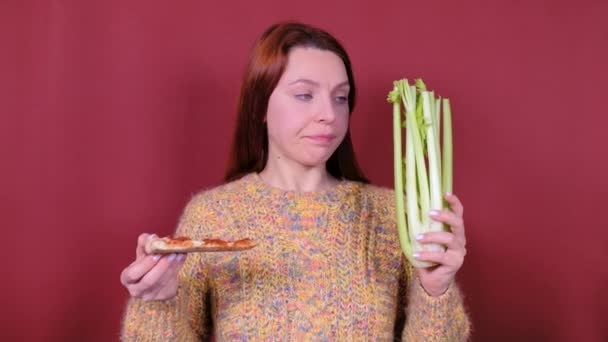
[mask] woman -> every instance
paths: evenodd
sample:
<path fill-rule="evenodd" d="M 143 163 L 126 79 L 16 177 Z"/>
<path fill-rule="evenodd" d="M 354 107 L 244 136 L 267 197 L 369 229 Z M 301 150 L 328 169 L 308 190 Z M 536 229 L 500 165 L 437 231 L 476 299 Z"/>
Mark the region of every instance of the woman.
<path fill-rule="evenodd" d="M 451 225 L 451 232 L 427 234 L 419 238 L 422 243 L 439 243 L 448 247 L 445 253 L 420 253 L 417 259 L 437 262 L 438 266 L 428 269 L 414 269 L 403 256 L 398 241 L 392 192 L 369 184 L 357 165 L 349 132 L 349 119 L 355 103 L 355 84 L 348 56 L 338 41 L 322 30 L 295 22 L 271 26 L 261 37 L 254 48 L 242 87 L 232 153 L 225 184 L 194 196 L 184 210 L 175 234 L 198 239 L 209 237 L 233 240 L 248 237 L 259 243 L 254 249 L 233 253 L 197 253 L 159 257 L 145 254 L 142 247 L 150 236 L 144 233 L 139 237 L 136 260 L 122 272 L 121 280 L 132 296 L 127 307 L 122 334 L 123 340 L 199 340 L 213 336 L 218 340 L 392 340 L 397 339 L 429 341 L 440 340 L 452 341 L 465 340 L 469 333 L 469 322 L 454 278 L 464 259 L 465 239 L 461 204 L 455 195 L 445 195 L 452 209 L 432 213 L 432 218 Z"/>

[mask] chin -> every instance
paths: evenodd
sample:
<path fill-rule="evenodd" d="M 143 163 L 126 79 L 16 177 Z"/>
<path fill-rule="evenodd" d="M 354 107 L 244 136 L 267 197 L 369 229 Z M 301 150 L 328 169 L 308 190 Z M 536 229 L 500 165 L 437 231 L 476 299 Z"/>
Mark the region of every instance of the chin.
<path fill-rule="evenodd" d="M 323 147 L 315 146 L 302 146 L 299 148 L 291 150 L 291 159 L 307 167 L 311 167 L 324 166 L 329 159 L 337 149 L 337 145 L 336 147 L 325 146 Z"/>
<path fill-rule="evenodd" d="M 316 156 L 307 156 L 300 159 L 300 163 L 309 167 L 314 167 L 321 166 L 325 165 L 331 156 L 331 153 L 330 155 Z"/>

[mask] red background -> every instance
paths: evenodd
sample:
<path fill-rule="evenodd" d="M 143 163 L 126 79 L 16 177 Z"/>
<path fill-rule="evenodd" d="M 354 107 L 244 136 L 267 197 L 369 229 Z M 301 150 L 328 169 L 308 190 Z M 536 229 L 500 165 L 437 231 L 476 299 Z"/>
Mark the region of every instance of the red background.
<path fill-rule="evenodd" d="M 137 235 L 142 232 L 171 233 L 184 204 L 196 190 L 219 184 L 226 161 L 240 79 L 249 49 L 260 32 L 276 20 L 295 19 L 324 27 L 341 39 L 351 55 L 360 92 L 352 124 L 354 142 L 363 168 L 376 184 L 392 186 L 391 106 L 384 101 L 394 78 L 422 76 L 429 86 L 453 100 L 455 143 L 455 191 L 464 201 L 469 253 L 459 277 L 474 324 L 474 341 L 607 341 L 608 235 L 605 215 L 608 186 L 606 91 L 608 48 L 607 1 L 340 1 L 312 0 L 304 2 L 166 1 L 0 1 L 1 224 L 8 248 L 3 247 L 1 336 L 22 340 L 70 340 L 106 341 L 116 339 L 128 292 L 119 284 L 119 272 L 132 261 Z"/>

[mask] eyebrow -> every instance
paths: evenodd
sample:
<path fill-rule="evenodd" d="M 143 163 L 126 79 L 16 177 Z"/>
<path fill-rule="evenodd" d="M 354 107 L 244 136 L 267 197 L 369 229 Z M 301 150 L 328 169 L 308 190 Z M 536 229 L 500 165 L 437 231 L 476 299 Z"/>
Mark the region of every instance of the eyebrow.
<path fill-rule="evenodd" d="M 315 86 L 320 86 L 319 82 L 314 81 L 309 79 L 304 79 L 300 78 L 302 79 L 298 79 L 289 83 L 289 85 L 292 85 L 298 83 L 302 83 L 309 84 Z M 350 86 L 349 81 L 344 81 L 335 86 L 334 89 L 346 86 Z"/>

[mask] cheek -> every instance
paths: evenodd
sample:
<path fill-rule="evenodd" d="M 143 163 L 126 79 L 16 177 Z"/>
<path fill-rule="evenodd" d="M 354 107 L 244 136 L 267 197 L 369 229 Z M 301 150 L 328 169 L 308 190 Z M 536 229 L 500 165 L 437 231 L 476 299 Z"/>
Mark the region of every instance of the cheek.
<path fill-rule="evenodd" d="M 298 121 L 298 116 L 290 112 L 290 106 L 282 102 L 275 99 L 275 101 L 270 100 L 268 108 L 266 120 L 269 138 L 279 142 L 286 142 L 298 132 L 300 123 Z"/>
<path fill-rule="evenodd" d="M 281 118 L 269 118 L 267 122 L 268 135 L 270 140 L 274 141 L 283 142 L 286 140 L 288 140 L 291 130 L 288 122 L 282 122 Z"/>
<path fill-rule="evenodd" d="M 336 125 L 336 130 L 343 138 L 346 133 L 348 129 L 350 116 L 348 112 L 346 112 L 346 113 L 337 117 L 336 120 L 335 127 Z"/>

